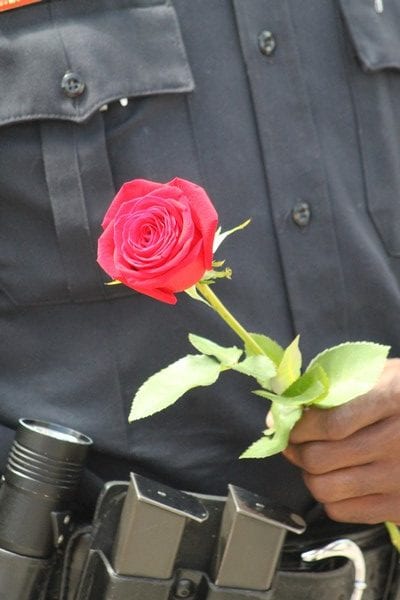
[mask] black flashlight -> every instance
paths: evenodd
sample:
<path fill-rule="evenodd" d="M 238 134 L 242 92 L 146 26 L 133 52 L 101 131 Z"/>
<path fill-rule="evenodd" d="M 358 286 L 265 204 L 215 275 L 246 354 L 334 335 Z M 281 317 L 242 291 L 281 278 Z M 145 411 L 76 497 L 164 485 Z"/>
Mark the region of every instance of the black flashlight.
<path fill-rule="evenodd" d="M 19 554 L 40 558 L 49 556 L 53 547 L 52 513 L 67 510 L 74 495 L 80 479 L 88 448 L 92 442 L 90 438 L 74 430 L 51 423 L 21 418 L 14 442 L 10 451 L 0 491 L 0 547 Z"/>
<path fill-rule="evenodd" d="M 36 598 L 34 589 L 44 582 L 47 576 L 51 557 L 57 544 L 61 541 L 58 526 L 61 518 L 66 524 L 70 518 L 69 511 L 80 480 L 87 452 L 92 442 L 90 438 L 75 430 L 55 424 L 37 420 L 21 419 L 9 454 L 0 489 L 0 599 L 17 600 Z"/>

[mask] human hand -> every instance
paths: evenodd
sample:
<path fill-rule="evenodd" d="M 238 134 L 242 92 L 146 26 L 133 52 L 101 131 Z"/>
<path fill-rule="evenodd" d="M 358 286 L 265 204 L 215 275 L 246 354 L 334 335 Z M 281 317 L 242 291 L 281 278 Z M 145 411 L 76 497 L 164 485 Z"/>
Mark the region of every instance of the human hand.
<path fill-rule="evenodd" d="M 286 458 L 303 470 L 304 481 L 313 496 L 322 503 L 329 517 L 337 521 L 374 524 L 385 521 L 400 523 L 400 359 L 389 359 L 377 384 L 370 392 L 336 408 L 325 410 L 313 408 L 307 410 L 292 431 L 288 448 L 284 452 Z"/>

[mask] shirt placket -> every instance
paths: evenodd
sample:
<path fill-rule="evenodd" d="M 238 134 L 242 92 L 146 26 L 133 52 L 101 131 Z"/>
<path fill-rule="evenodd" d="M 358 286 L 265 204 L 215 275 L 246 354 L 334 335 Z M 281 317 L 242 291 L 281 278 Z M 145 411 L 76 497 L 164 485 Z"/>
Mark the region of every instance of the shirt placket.
<path fill-rule="evenodd" d="M 272 216 L 275 228 L 295 330 L 304 336 L 304 341 L 323 346 L 347 338 L 345 303 L 345 292 L 332 209 L 325 180 L 320 148 L 302 74 L 302 68 L 296 45 L 295 33 L 291 22 L 289 2 L 282 0 L 253 0 L 249 11 L 247 3 L 234 0 L 234 7 L 242 51 L 247 70 L 268 185 Z"/>

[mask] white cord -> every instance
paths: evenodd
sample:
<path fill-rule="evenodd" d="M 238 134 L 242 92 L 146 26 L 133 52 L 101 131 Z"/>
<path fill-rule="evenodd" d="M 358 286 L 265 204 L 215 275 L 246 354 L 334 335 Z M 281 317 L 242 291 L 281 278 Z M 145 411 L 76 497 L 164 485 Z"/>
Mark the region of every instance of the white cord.
<path fill-rule="evenodd" d="M 312 550 L 302 553 L 302 559 L 307 562 L 320 560 L 331 557 L 341 556 L 347 558 L 352 561 L 355 572 L 354 589 L 350 600 L 361 600 L 363 593 L 367 586 L 366 581 L 366 569 L 364 557 L 358 545 L 349 539 L 339 539 L 321 548 Z"/>

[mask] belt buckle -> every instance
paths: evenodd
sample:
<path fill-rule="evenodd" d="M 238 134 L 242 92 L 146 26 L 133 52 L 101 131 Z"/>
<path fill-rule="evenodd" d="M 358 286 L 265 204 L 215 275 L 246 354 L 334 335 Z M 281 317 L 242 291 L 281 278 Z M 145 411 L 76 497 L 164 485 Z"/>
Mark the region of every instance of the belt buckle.
<path fill-rule="evenodd" d="M 361 600 L 363 593 L 367 586 L 366 581 L 366 567 L 363 553 L 357 544 L 351 540 L 347 539 L 339 539 L 330 543 L 323 547 L 303 552 L 301 556 L 303 561 L 311 562 L 333 557 L 344 557 L 350 560 L 353 564 L 355 574 L 354 587 L 352 595 L 350 600 Z"/>

